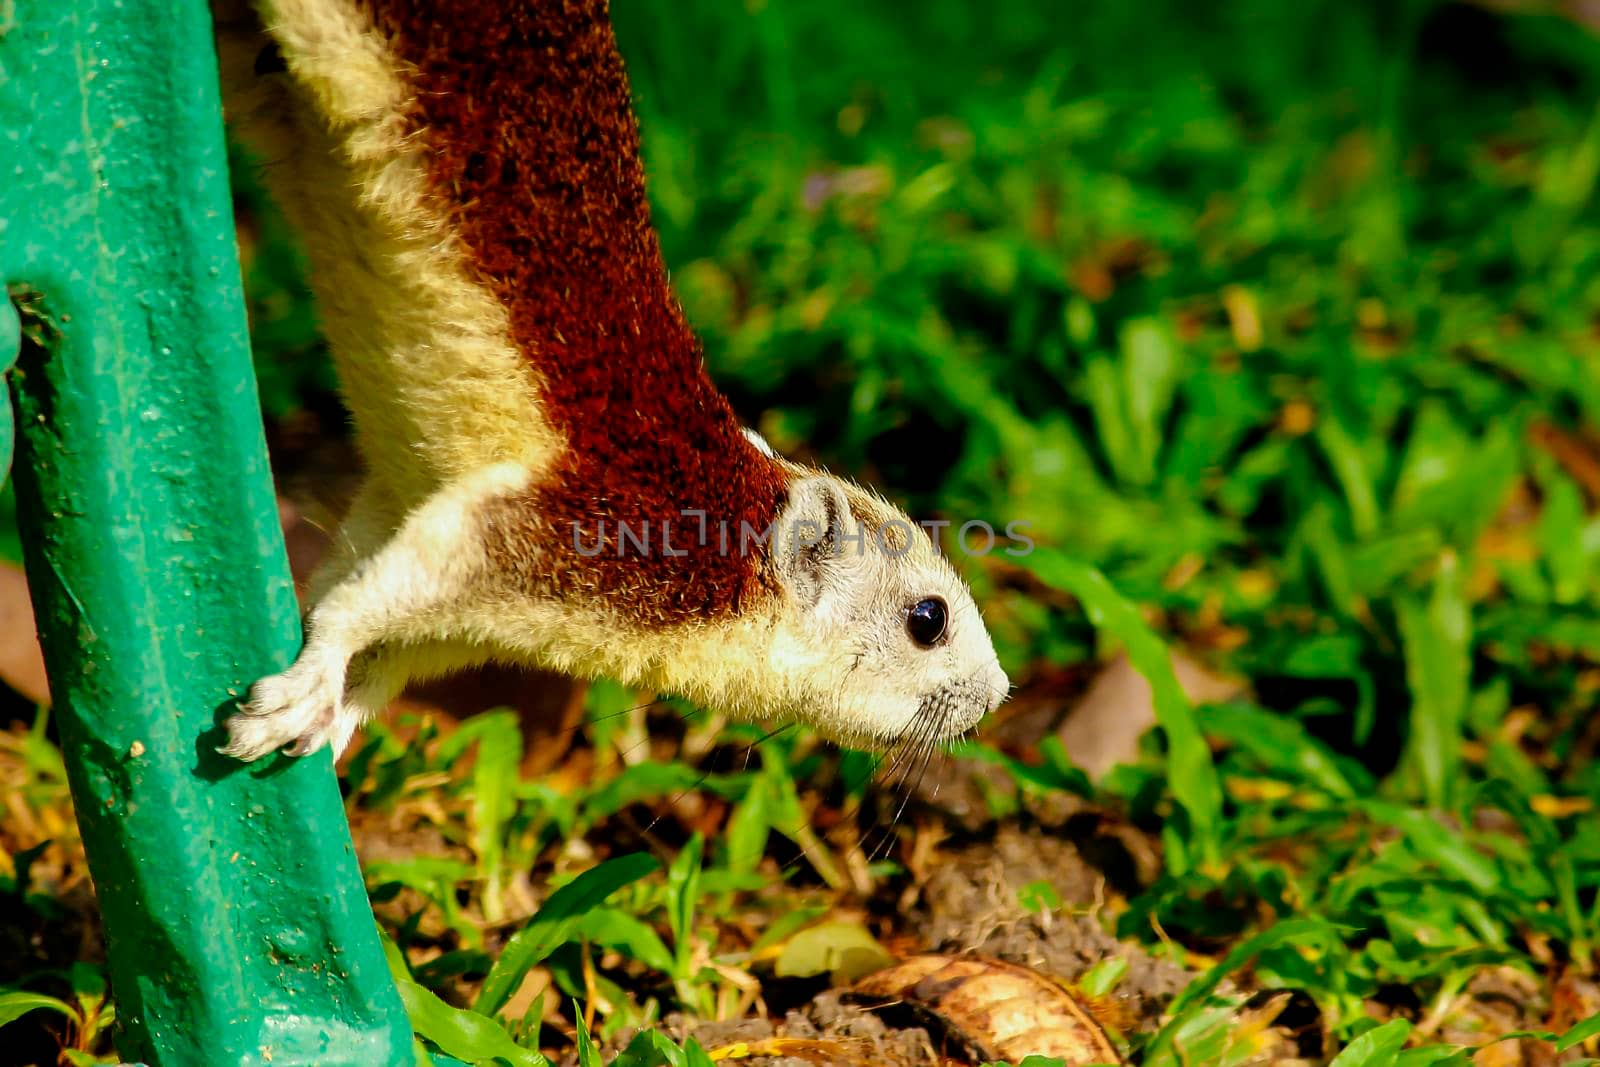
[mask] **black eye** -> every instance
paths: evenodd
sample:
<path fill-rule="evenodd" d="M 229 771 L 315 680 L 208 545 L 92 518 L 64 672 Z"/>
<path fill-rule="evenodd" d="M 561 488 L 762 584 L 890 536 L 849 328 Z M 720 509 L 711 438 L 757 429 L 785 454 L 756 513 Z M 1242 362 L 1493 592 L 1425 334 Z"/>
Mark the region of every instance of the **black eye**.
<path fill-rule="evenodd" d="M 924 647 L 930 647 L 937 643 L 945 634 L 947 622 L 947 609 L 944 600 L 935 597 L 922 600 L 915 604 L 909 611 L 906 623 L 908 632 L 915 642 Z"/>

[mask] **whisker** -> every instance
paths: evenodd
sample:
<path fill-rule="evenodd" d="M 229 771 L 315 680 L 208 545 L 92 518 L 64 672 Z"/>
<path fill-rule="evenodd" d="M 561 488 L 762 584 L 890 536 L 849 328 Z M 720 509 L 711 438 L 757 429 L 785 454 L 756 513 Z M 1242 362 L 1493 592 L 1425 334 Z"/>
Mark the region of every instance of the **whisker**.
<path fill-rule="evenodd" d="M 743 757 L 742 770 L 748 770 L 751 756 L 759 746 L 771 740 L 787 731 L 796 727 L 798 723 L 793 721 L 783 724 L 765 733 L 743 749 Z"/>
<path fill-rule="evenodd" d="M 676 806 L 682 799 L 691 793 L 697 791 L 711 777 L 712 771 L 703 771 L 693 783 L 678 791 L 670 797 L 662 810 L 656 814 L 641 832 L 646 835 L 650 834 L 654 829 Z"/>
<path fill-rule="evenodd" d="M 925 746 L 916 780 L 904 793 L 900 806 L 896 813 L 894 823 L 898 822 L 911 798 L 919 791 L 928 768 L 937 752 L 937 747 L 933 743 Z"/>
<path fill-rule="evenodd" d="M 902 738 L 904 760 L 897 760 L 899 775 L 886 778 L 885 784 L 890 787 L 891 804 L 897 798 L 899 802 L 894 815 L 885 823 L 880 819 L 873 829 L 881 834 L 879 841 L 866 853 L 870 863 L 887 856 L 895 840 L 894 829 L 915 787 L 911 779 L 911 768 L 920 763 L 925 767 L 925 752 L 936 736 L 941 719 L 937 716 L 925 715 L 920 713 L 912 730 Z"/>

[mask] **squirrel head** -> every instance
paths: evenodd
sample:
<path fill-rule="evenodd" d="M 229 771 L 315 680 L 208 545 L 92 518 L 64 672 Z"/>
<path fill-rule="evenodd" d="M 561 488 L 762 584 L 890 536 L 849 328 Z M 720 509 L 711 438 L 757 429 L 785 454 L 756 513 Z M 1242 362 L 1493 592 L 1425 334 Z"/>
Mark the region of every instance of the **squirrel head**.
<path fill-rule="evenodd" d="M 793 467 L 787 497 L 767 552 L 782 593 L 765 668 L 775 676 L 762 689 L 785 694 L 788 707 L 769 710 L 805 722 L 833 741 L 875 750 L 902 744 L 931 745 L 961 737 L 1003 701 L 1010 687 L 969 590 L 926 533 L 892 505 L 851 483 L 829 474 Z"/>

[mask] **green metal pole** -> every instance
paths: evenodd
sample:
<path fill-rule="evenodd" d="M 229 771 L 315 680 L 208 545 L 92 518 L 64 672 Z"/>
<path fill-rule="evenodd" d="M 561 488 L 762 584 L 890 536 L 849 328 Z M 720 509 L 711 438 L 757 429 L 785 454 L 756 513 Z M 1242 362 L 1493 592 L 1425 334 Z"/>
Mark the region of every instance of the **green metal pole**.
<path fill-rule="evenodd" d="M 296 611 L 270 486 L 241 298 L 209 18 L 204 0 L 0 0 L 0 276 L 21 312 L 22 356 L 10 376 L 19 430 L 15 477 L 29 575 L 80 824 L 105 923 L 122 1056 L 156 1065 L 386 1065 L 412 1062 L 411 1032 L 384 963 L 327 755 L 300 761 L 279 757 L 248 768 L 213 754 L 220 718 L 255 678 L 285 666 L 298 646 Z"/>

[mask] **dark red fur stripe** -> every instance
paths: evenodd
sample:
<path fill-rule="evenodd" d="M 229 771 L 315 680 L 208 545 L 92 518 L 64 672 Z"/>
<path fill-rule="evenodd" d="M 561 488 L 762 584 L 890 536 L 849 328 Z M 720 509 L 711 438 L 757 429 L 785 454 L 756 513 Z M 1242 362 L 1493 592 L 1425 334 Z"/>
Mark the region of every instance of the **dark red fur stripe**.
<path fill-rule="evenodd" d="M 566 553 L 569 568 L 556 583 L 568 596 L 596 595 L 632 616 L 658 623 L 722 616 L 765 587 L 758 561 L 720 550 L 715 536 L 698 546 L 698 523 L 678 517 L 683 509 L 704 509 L 710 518 L 765 529 L 782 506 L 783 471 L 744 439 L 729 405 L 704 372 L 700 346 L 670 292 L 647 205 L 636 123 L 605 0 L 363 0 L 414 76 L 418 125 L 429 147 L 431 187 L 452 213 L 475 267 L 509 309 L 515 341 L 544 377 L 546 412 L 570 444 L 559 468 L 530 504 L 548 521 L 542 543 Z M 580 524 L 587 547 L 602 520 L 652 528 L 650 552 L 608 550 L 592 559 L 573 550 L 573 524 Z M 686 557 L 668 557 L 658 547 L 661 521 L 677 520 L 673 543 Z"/>

